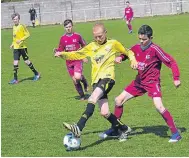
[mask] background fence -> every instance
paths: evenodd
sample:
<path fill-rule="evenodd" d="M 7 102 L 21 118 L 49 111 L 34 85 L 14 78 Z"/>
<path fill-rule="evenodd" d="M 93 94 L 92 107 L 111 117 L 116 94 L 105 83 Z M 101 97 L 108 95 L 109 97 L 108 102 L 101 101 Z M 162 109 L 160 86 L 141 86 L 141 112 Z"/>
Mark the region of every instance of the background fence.
<path fill-rule="evenodd" d="M 87 0 L 83 1 L 79 0 L 69 0 L 71 1 L 63 0 L 55 0 L 43 1 L 38 0 L 34 1 L 26 1 L 22 2 L 2 3 L 1 6 L 1 28 L 8 28 L 12 26 L 11 14 L 15 12 L 19 12 L 21 16 L 21 21 L 27 25 L 31 25 L 30 19 L 30 15 L 28 12 L 32 5 L 36 9 L 38 18 L 41 25 L 54 24 L 58 23 L 62 24 L 65 19 L 69 18 L 76 22 L 90 21 L 104 19 L 109 19 L 122 18 L 124 13 L 125 3 L 126 0 Z M 139 17 L 159 15 L 163 15 L 176 14 L 184 12 L 189 12 L 189 0 L 134 0 L 130 0 L 131 5 L 134 11 L 134 17 Z"/>

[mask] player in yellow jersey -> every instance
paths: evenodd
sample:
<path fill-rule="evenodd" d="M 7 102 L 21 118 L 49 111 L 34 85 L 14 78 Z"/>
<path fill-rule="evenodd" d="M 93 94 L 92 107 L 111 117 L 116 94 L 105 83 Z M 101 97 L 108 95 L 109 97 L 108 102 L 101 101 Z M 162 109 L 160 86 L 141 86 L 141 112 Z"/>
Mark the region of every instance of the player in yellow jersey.
<path fill-rule="evenodd" d="M 116 118 L 114 114 L 110 113 L 108 103 L 108 97 L 107 95 L 113 87 L 115 83 L 115 62 L 116 54 L 121 53 L 125 54 L 130 59 L 132 68 L 135 69 L 137 68 L 137 62 L 132 51 L 125 49 L 121 43 L 116 40 L 109 40 L 106 35 L 107 31 L 102 23 L 96 23 L 93 28 L 93 34 L 95 41 L 90 43 L 85 47 L 79 51 L 67 52 L 55 52 L 55 57 L 61 57 L 67 60 L 80 60 L 90 56 L 92 64 L 92 79 L 93 91 L 90 97 L 89 97 L 87 106 L 85 110 L 77 124 L 72 125 L 64 122 L 63 124 L 65 128 L 69 129 L 77 137 L 81 137 L 81 132 L 85 126 L 85 125 L 90 116 L 91 117 L 93 113 L 95 108 L 95 104 L 98 103 L 99 105 L 101 115 L 107 119 L 111 123 L 113 128 L 119 129 L 120 133 L 120 138 L 125 138 L 121 140 L 123 140 L 127 137 L 127 133 L 131 131 L 130 127 L 124 125 L 121 121 Z"/>
<path fill-rule="evenodd" d="M 19 23 L 20 19 L 20 15 L 17 13 L 15 13 L 11 16 L 14 24 L 13 29 L 13 41 L 10 47 L 12 50 L 13 48 L 13 55 L 14 59 L 13 63 L 14 67 L 14 79 L 9 82 L 9 84 L 17 84 L 18 82 L 18 74 L 17 76 L 18 68 L 19 68 L 18 65 L 20 58 L 21 55 L 24 61 L 29 67 L 33 72 L 34 73 L 34 77 L 33 80 L 36 81 L 40 78 L 40 73 L 37 72 L 32 63 L 29 59 L 27 50 L 26 41 L 25 41 L 30 35 L 26 27 L 23 25 Z"/>

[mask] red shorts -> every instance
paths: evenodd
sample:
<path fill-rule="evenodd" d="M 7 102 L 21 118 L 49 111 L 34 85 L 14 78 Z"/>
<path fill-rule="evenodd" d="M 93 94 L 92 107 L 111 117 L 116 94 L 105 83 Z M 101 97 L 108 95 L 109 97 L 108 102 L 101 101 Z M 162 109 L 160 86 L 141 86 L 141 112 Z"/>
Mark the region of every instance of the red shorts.
<path fill-rule="evenodd" d="M 133 80 L 126 88 L 125 86 L 125 91 L 126 91 L 135 97 L 140 96 L 141 96 L 147 92 L 148 92 L 148 96 L 153 97 L 151 98 L 156 97 L 162 97 L 161 91 L 161 87 L 159 82 L 156 82 L 144 85 L 139 84 Z"/>
<path fill-rule="evenodd" d="M 75 72 L 82 74 L 83 68 L 83 61 L 81 60 L 77 60 L 73 61 L 66 61 L 67 70 L 70 76 L 73 77 Z"/>

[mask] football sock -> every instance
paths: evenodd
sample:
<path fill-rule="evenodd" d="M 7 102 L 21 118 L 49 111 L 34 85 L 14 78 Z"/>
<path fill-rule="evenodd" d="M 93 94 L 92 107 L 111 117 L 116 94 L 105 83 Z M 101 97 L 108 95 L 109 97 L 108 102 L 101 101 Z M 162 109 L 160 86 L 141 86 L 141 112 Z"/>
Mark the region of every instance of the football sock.
<path fill-rule="evenodd" d="M 163 118 L 166 122 L 170 129 L 172 133 L 173 134 L 177 132 L 177 129 L 175 124 L 173 118 L 167 109 L 161 114 Z"/>
<path fill-rule="evenodd" d="M 82 86 L 80 82 L 78 80 L 77 83 L 74 83 L 75 87 L 75 88 L 79 94 L 81 96 L 79 97 L 84 97 L 84 94 Z"/>
<path fill-rule="evenodd" d="M 18 72 L 18 65 L 14 65 L 14 70 L 13 68 L 14 74 L 14 79 L 17 80 L 18 78 L 17 74 Z"/>
<path fill-rule="evenodd" d="M 96 105 L 92 103 L 88 103 L 85 111 L 82 115 L 80 119 L 77 124 L 81 132 L 85 126 L 85 125 L 87 121 L 92 115 L 94 112 L 95 106 Z"/>
<path fill-rule="evenodd" d="M 123 130 L 121 131 L 126 130 L 129 128 L 126 126 L 126 125 L 116 118 L 116 116 L 111 113 L 110 112 L 109 116 L 106 117 L 107 120 L 111 123 L 113 128 L 117 130 L 118 129 Z"/>
<path fill-rule="evenodd" d="M 123 106 L 124 105 L 120 106 L 115 105 L 114 114 L 118 119 L 120 119 L 123 113 Z"/>
<path fill-rule="evenodd" d="M 34 72 L 35 75 L 38 75 L 38 73 L 34 67 L 32 63 L 31 63 L 28 65 L 30 69 Z"/>
<path fill-rule="evenodd" d="M 88 85 L 88 83 L 85 77 L 84 76 L 83 74 L 82 77 L 81 82 L 82 82 L 85 89 L 87 89 Z"/>
<path fill-rule="evenodd" d="M 132 30 L 132 26 L 133 25 L 129 24 L 128 25 L 129 30 Z"/>

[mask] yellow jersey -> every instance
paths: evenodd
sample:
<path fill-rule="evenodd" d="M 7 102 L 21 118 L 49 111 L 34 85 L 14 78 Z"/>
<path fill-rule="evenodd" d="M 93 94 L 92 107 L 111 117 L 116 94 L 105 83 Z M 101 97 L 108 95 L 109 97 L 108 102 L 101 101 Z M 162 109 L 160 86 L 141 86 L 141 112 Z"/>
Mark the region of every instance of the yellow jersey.
<path fill-rule="evenodd" d="M 92 66 L 92 71 L 91 75 L 92 79 L 92 84 L 95 83 L 97 83 L 99 79 L 108 78 L 115 80 L 115 59 L 118 53 L 124 54 L 127 55 L 130 60 L 130 61 L 135 60 L 134 53 L 130 50 L 125 49 L 123 45 L 119 42 L 116 40 L 114 40 L 110 39 L 112 40 L 107 40 L 107 42 L 101 45 L 100 45 L 96 42 L 92 42 L 83 48 L 77 51 L 67 52 L 62 52 L 62 58 L 66 59 L 67 60 L 79 60 L 89 57 L 91 58 Z"/>
<path fill-rule="evenodd" d="M 13 47 L 14 49 L 18 49 L 27 48 L 25 40 L 30 36 L 30 34 L 26 27 L 24 25 L 20 24 L 16 25 L 18 26 L 14 25 L 13 28 Z M 21 41 L 18 45 L 16 42 L 17 40 L 21 40 Z"/>

